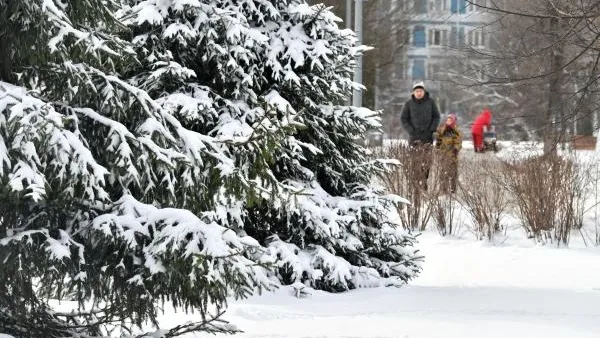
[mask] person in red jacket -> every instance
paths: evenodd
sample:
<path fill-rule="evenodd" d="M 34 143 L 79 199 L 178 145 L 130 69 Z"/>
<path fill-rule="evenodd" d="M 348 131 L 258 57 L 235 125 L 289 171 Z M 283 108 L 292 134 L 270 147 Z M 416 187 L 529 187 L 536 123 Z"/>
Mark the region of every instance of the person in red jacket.
<path fill-rule="evenodd" d="M 492 118 L 492 114 L 486 107 L 479 116 L 477 116 L 472 125 L 471 130 L 473 139 L 473 143 L 475 152 L 482 152 L 484 149 L 484 126 L 487 130 L 491 128 Z"/>

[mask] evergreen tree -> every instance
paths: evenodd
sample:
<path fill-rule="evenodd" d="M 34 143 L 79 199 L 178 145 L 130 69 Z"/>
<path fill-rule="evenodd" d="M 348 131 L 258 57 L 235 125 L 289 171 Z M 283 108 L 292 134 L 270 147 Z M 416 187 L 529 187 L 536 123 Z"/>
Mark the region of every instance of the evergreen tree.
<path fill-rule="evenodd" d="M 198 322 L 163 331 L 165 337 L 195 330 L 231 332 L 235 330 L 210 316 L 221 314 L 228 296 L 246 296 L 258 288 L 272 285 L 263 268 L 241 254 L 247 249 L 260 249 L 256 241 L 215 223 L 222 213 L 221 207 L 210 202 L 213 191 L 244 191 L 245 187 L 235 176 L 237 162 L 209 137 L 190 129 L 149 95 L 153 88 L 140 88 L 124 80 L 123 74 L 139 62 L 131 44 L 117 35 L 125 35 L 125 27 L 114 14 L 121 4 L 112 0 L 76 0 L 68 2 L 48 0 L 0 1 L 0 41 L 2 45 L 0 87 L 0 282 L 5 288 L 0 296 L 0 331 L 19 337 L 91 337 L 126 332 L 149 322 L 155 325 L 161 302 L 168 301 L 174 308 L 198 311 L 202 315 Z M 47 302 L 51 299 L 77 301 L 77 312 L 57 313 Z M 206 186 L 207 181 L 196 177 L 222 177 L 224 184 L 217 186 Z"/>
<path fill-rule="evenodd" d="M 388 196 L 373 184 L 374 178 L 385 169 L 382 161 L 372 160 L 370 153 L 355 141 L 365 135 L 367 130 L 381 127 L 378 114 L 367 109 L 345 106 L 355 85 L 351 80 L 357 55 L 361 52 L 352 33 L 338 28 L 339 19 L 323 5 L 308 6 L 304 0 L 275 1 L 278 11 L 265 25 L 269 31 L 269 44 L 265 52 L 268 84 L 263 90 L 275 90 L 300 114 L 303 127 L 286 139 L 284 145 L 275 155 L 274 175 L 286 186 L 289 198 L 261 208 L 251 208 L 246 226 L 247 233 L 269 247 L 279 269 L 279 278 L 286 283 L 302 281 L 319 288 L 339 291 L 357 287 L 380 285 L 384 276 L 405 282 L 415 276 L 420 269 L 415 251 L 410 248 L 414 241 L 413 237 L 403 232 L 392 216 L 396 204 L 404 201 L 396 196 Z M 246 15 L 252 19 L 257 15 Z M 250 26 L 259 25 L 254 21 Z"/>
<path fill-rule="evenodd" d="M 145 1 L 129 1 L 130 7 L 123 13 L 133 32 L 137 50 L 145 62 L 132 72 L 136 83 L 152 92 L 152 96 L 171 109 L 185 125 L 228 146 L 226 152 L 234 157 L 239 169 L 237 177 L 263 193 L 258 196 L 245 195 L 228 207 L 228 219 L 235 218 L 239 222 L 223 224 L 249 234 L 270 250 L 250 256 L 256 260 L 277 266 L 277 278 L 285 284 L 301 281 L 315 287 L 332 290 L 380 284 L 384 276 L 407 281 L 419 271 L 416 253 L 409 247 L 414 238 L 402 232 L 391 218 L 399 198 L 385 195 L 371 184 L 375 175 L 385 169 L 381 162 L 371 160 L 367 151 L 354 141 L 368 129 L 380 127 L 376 113 L 365 109 L 344 106 L 354 86 L 351 80 L 355 58 L 359 52 L 353 32 L 338 29 L 338 20 L 325 6 L 308 6 L 304 0 L 261 1 L 257 0 L 166 1 L 150 0 Z"/>
<path fill-rule="evenodd" d="M 0 259 L 3 263 L 0 281 L 9 291 L 0 296 L 0 331 L 20 337 L 101 336 L 137 329 L 147 322 L 157 325 L 158 305 L 166 300 L 176 309 L 199 310 L 200 322 L 174 328 L 163 335 L 174 336 L 190 330 L 234 331 L 210 317 L 222 313 L 229 295 L 241 297 L 274 284 L 301 282 L 330 291 L 378 284 L 389 278 L 406 282 L 418 272 L 418 261 L 411 236 L 402 232 L 392 217 L 398 197 L 387 196 L 371 183 L 384 166 L 353 141 L 380 123 L 374 111 L 344 106 L 354 85 L 351 80 L 355 57 L 360 51 L 352 32 L 340 30 L 332 13 L 322 6 L 308 6 L 304 0 L 76 0 L 66 3 L 54 0 L 0 0 L 0 45 L 9 47 L 0 50 Z M 79 307 L 75 313 L 57 313 L 48 303 L 49 299 L 75 300 Z"/>

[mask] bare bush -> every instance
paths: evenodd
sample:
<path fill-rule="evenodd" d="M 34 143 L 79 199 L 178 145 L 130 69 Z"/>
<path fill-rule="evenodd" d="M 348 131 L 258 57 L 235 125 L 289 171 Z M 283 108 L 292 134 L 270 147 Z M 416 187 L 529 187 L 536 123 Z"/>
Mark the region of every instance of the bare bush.
<path fill-rule="evenodd" d="M 424 231 L 431 221 L 442 236 L 455 233 L 459 225 L 459 210 L 464 209 L 474 223 L 474 232 L 478 238 L 491 240 L 505 228 L 502 222 L 505 216 L 513 211 L 517 214 L 528 237 L 543 243 L 547 242 L 568 245 L 572 230 L 578 230 L 585 236 L 583 226 L 585 213 L 599 212 L 597 184 L 600 179 L 600 173 L 595 163 L 582 162 L 569 153 L 560 156 L 555 154 L 545 155 L 535 154 L 515 156 L 508 160 L 500 160 L 494 156 L 461 156 L 459 167 L 460 177 L 456 194 L 452 188 L 449 161 L 444 160 L 443 155 L 434 152 L 429 148 L 412 148 L 402 142 L 395 142 L 376 151 L 378 157 L 397 159 L 400 164 L 380 178 L 390 192 L 407 198 L 411 203 L 398 206 L 398 211 L 402 226 L 411 231 Z M 600 222 L 596 222 L 594 239 L 596 245 L 600 245 Z M 596 192 L 596 200 L 590 201 Z M 588 201 L 594 202 L 590 208 Z"/>
<path fill-rule="evenodd" d="M 459 224 L 457 221 L 458 210 L 457 201 L 454 195 L 439 195 L 429 201 L 429 205 L 433 220 L 439 233 L 443 236 L 454 234 L 457 229 Z"/>
<path fill-rule="evenodd" d="M 600 235 L 598 225 L 598 207 L 599 203 L 598 186 L 600 179 L 598 167 L 598 160 L 595 156 L 589 158 L 583 157 L 574 162 L 575 175 L 573 181 L 573 188 L 571 193 L 573 201 L 573 206 L 574 220 L 573 225 L 580 233 L 587 247 L 586 234 L 586 229 L 584 229 L 584 216 L 593 210 L 595 214 L 595 238 L 591 239 L 593 244 L 600 245 Z"/>
<path fill-rule="evenodd" d="M 542 156 L 532 156 L 523 160 L 505 162 L 506 166 L 506 184 L 511 193 L 522 220 L 525 231 L 530 237 L 543 242 L 556 242 L 560 244 L 568 245 L 571 230 L 580 228 L 583 222 L 584 204 L 586 196 L 585 187 L 587 183 L 585 173 L 578 168 L 574 159 L 568 156 L 561 156 L 550 154 Z"/>
<path fill-rule="evenodd" d="M 436 151 L 434 158 L 434 163 L 432 167 L 432 184 L 430 184 L 430 198 L 428 202 L 434 223 L 439 233 L 443 236 L 454 234 L 458 227 L 458 223 L 457 218 L 459 206 L 454 194 L 456 186 L 453 185 L 453 179 L 458 180 L 458 178 L 454 176 L 457 168 L 454 167 L 457 165 L 453 158 L 442 152 Z"/>
<path fill-rule="evenodd" d="M 571 225 L 573 229 L 581 230 L 583 228 L 584 218 L 584 214 L 589 210 L 586 210 L 586 204 L 593 191 L 593 187 L 598 183 L 597 178 L 594 177 L 594 169 L 596 165 L 593 163 L 589 163 L 582 160 L 576 160 L 575 156 L 572 156 L 571 160 L 572 164 L 572 177 L 570 177 L 570 184 L 571 188 L 568 192 L 567 201 L 570 201 L 572 206 L 570 211 L 572 214 L 573 221 Z M 566 211 L 564 215 L 568 215 Z"/>
<path fill-rule="evenodd" d="M 502 181 L 502 164 L 496 159 L 492 157 L 485 157 L 481 158 L 474 158 L 464 159 L 461 165 L 461 170 L 466 180 L 460 183 L 459 195 L 459 199 L 473 221 L 474 229 L 478 239 L 486 238 L 491 241 L 497 233 L 503 231 L 502 220 L 509 207 L 509 200 L 506 190 Z"/>
<path fill-rule="evenodd" d="M 402 225 L 405 229 L 423 231 L 426 227 L 431 217 L 432 211 L 431 204 L 426 202 L 430 199 L 433 192 L 428 192 L 428 176 L 432 158 L 431 148 L 427 146 L 413 148 L 400 141 L 396 141 L 388 146 L 384 146 L 378 150 L 376 155 L 379 157 L 395 159 L 401 163 L 395 169 L 383 175 L 382 179 L 384 184 L 390 192 L 401 196 L 409 200 L 411 204 L 403 204 L 398 207 L 398 211 Z"/>

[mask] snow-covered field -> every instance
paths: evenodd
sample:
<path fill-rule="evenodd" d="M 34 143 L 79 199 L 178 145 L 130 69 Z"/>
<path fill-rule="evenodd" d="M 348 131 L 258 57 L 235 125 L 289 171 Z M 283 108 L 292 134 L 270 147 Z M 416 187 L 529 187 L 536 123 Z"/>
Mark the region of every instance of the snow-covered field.
<path fill-rule="evenodd" d="M 408 287 L 363 289 L 340 294 L 331 294 L 313 291 L 311 297 L 299 299 L 291 296 L 288 288 L 273 293 L 232 304 L 225 317 L 245 332 L 238 337 L 343 338 L 357 337 L 443 338 L 522 337 L 533 338 L 600 337 L 600 248 L 581 249 L 534 246 L 517 240 L 496 245 L 469 239 L 443 238 L 433 233 L 425 233 L 421 237 L 419 246 L 426 258 L 422 275 Z"/>

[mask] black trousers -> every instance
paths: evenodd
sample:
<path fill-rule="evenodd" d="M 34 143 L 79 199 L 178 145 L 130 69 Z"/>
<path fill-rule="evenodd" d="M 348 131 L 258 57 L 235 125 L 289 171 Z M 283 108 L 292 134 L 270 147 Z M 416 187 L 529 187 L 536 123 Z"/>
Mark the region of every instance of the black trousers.
<path fill-rule="evenodd" d="M 415 161 L 414 166 L 414 171 L 415 179 L 418 179 L 419 184 L 422 189 L 428 190 L 428 186 L 427 182 L 429 177 L 433 158 L 433 146 L 432 142 L 424 141 L 426 142 L 417 140 L 411 142 L 411 155 L 413 161 Z"/>

